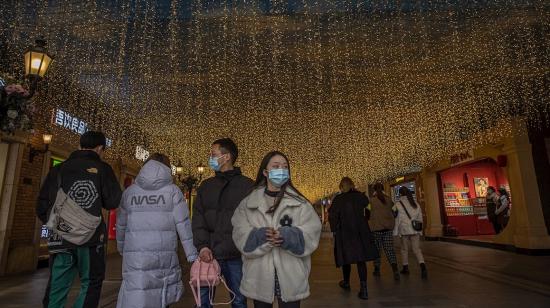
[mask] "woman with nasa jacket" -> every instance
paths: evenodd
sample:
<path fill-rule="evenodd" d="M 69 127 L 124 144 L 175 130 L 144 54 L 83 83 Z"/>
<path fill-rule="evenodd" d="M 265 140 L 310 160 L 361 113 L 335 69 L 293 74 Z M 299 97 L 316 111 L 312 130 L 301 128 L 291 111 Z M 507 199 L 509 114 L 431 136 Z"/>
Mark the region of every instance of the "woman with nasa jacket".
<path fill-rule="evenodd" d="M 198 254 L 194 246 L 188 207 L 180 190 L 173 183 L 169 159 L 163 154 L 153 154 L 149 160 L 145 163 L 136 179 L 136 183 L 131 186 L 124 192 L 117 216 L 117 247 L 123 258 L 122 274 L 123 280 L 119 294 L 117 307 L 121 308 L 148 307 L 154 308 L 165 307 L 178 301 L 183 293 L 182 275 L 177 253 L 178 235 L 185 251 L 188 261 L 192 262 L 197 258 Z"/>

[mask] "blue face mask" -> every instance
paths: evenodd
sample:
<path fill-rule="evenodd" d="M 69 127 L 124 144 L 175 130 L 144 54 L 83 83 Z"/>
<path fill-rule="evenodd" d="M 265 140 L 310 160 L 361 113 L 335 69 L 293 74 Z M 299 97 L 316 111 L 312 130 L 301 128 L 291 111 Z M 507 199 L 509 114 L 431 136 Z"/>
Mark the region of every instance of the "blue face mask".
<path fill-rule="evenodd" d="M 208 163 L 210 168 L 215 171 L 215 172 L 220 171 L 221 166 L 218 161 L 221 156 L 219 157 L 213 157 L 211 156 Z"/>
<path fill-rule="evenodd" d="M 270 170 L 268 176 L 270 181 L 274 186 L 279 187 L 283 186 L 289 179 L 289 170 L 287 169 L 274 169 Z"/>

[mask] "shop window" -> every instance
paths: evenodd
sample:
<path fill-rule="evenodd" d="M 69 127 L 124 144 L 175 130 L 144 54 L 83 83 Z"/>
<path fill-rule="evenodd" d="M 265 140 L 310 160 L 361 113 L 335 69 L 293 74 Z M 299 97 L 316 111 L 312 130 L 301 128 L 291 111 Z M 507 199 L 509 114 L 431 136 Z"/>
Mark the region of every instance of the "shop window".
<path fill-rule="evenodd" d="M 393 202 L 398 202 L 400 198 L 400 194 L 399 191 L 402 186 L 407 187 L 411 192 L 415 201 L 417 201 L 416 190 L 416 185 L 415 181 L 410 181 L 412 182 L 407 182 L 399 184 L 392 186 L 392 191 L 391 191 Z"/>
<path fill-rule="evenodd" d="M 440 172 L 442 196 L 443 197 L 442 208 L 444 212 L 446 224 L 445 229 L 445 235 L 462 236 L 493 235 L 500 232 L 506 227 L 511 210 L 511 194 L 508 180 L 503 170 L 492 158 L 456 167 Z M 492 198 L 488 198 L 489 187 L 495 188 L 497 194 Z M 496 213 L 496 209 L 508 203 L 508 207 L 500 213 Z"/>

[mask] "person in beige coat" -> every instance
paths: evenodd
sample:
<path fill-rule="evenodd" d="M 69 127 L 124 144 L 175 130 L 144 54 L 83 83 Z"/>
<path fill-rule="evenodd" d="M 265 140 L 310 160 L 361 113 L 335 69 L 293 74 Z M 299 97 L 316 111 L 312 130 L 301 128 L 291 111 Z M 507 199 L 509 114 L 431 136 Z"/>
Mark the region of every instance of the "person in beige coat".
<path fill-rule="evenodd" d="M 310 293 L 308 281 L 311 269 L 311 255 L 318 247 L 322 227 L 319 217 L 309 202 L 293 185 L 290 179 L 290 168 L 288 158 L 282 153 L 275 151 L 267 154 L 261 164 L 253 191 L 241 202 L 232 219 L 233 228 L 233 240 L 243 256 L 243 277 L 240 290 L 243 295 L 254 300 L 255 308 L 273 307 L 275 298 L 281 308 L 291 308 L 300 307 L 300 301 L 308 297 Z"/>
<path fill-rule="evenodd" d="M 384 186 L 381 182 L 374 185 L 374 195 L 371 199 L 371 207 L 369 223 L 370 228 L 374 235 L 376 245 L 381 255 L 383 250 L 392 268 L 394 280 L 400 280 L 400 278 L 394 246 L 393 235 L 393 231 L 395 227 L 395 218 L 394 205 L 390 197 L 385 194 L 384 190 Z M 381 276 L 381 256 L 375 260 L 374 276 Z"/>

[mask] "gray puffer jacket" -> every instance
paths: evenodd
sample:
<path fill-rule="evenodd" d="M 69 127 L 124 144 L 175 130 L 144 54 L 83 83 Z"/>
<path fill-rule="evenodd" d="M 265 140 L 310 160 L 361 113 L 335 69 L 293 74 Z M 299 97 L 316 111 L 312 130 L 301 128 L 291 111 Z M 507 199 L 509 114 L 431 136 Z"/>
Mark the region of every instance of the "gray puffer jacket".
<path fill-rule="evenodd" d="M 117 247 L 123 258 L 122 272 L 123 280 L 119 293 L 117 307 L 121 308 L 148 307 L 155 308 L 164 307 L 179 300 L 183 292 L 182 275 L 177 253 L 178 239 L 178 233 L 189 262 L 194 261 L 197 257 L 197 251 L 194 247 L 188 208 L 182 193 L 177 186 L 173 184 L 170 168 L 159 162 L 151 160 L 145 164 L 137 177 L 136 182 L 124 192 L 117 215 Z"/>

